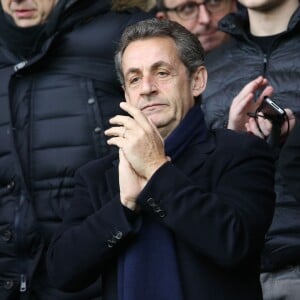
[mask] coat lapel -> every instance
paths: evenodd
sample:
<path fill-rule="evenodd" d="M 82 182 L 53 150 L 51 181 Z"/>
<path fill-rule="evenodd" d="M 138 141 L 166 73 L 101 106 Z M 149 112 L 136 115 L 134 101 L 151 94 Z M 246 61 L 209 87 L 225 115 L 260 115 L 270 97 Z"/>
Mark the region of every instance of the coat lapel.
<path fill-rule="evenodd" d="M 194 144 L 189 147 L 184 153 L 184 154 L 177 159 L 178 160 L 173 163 L 186 174 L 192 174 L 195 169 L 199 169 L 204 164 L 208 157 L 211 152 L 214 151 L 215 147 L 215 142 L 214 135 L 210 134 L 208 139 L 204 142 L 198 144 Z M 197 151 L 195 151 L 195 148 L 197 148 Z"/>

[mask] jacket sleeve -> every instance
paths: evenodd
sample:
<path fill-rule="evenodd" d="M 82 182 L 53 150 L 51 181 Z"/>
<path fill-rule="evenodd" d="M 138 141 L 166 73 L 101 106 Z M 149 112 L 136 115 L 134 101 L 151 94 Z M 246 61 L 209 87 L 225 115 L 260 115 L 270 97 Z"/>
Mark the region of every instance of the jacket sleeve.
<path fill-rule="evenodd" d="M 93 195 L 99 193 L 94 188 L 90 188 L 86 183 L 89 179 L 77 172 L 76 177 L 76 186 L 73 200 L 70 208 L 64 219 L 64 222 L 62 227 L 53 238 L 48 250 L 47 257 L 47 266 L 50 279 L 55 286 L 63 291 L 70 292 L 76 291 L 88 286 L 96 280 L 106 268 L 111 267 L 117 259 L 118 252 L 125 241 L 139 229 L 140 223 L 138 218 L 133 218 L 131 214 L 122 206 L 118 195 L 114 198 L 106 201 L 104 193 L 101 197 Z M 87 177 L 96 175 L 87 173 Z"/>
<path fill-rule="evenodd" d="M 202 255 L 210 258 L 218 265 L 229 268 L 244 262 L 250 257 L 259 257 L 264 241 L 264 237 L 272 219 L 275 201 L 274 184 L 274 174 L 273 159 L 265 142 L 254 138 L 243 140 L 243 147 L 236 145 L 223 152 L 217 152 L 211 155 L 200 169 L 205 171 L 198 174 L 186 174 L 177 168 L 175 164 L 169 162 L 163 165 L 153 176 L 140 195 L 138 201 L 142 208 L 156 220 L 166 225 L 174 234 L 176 240 L 180 241 L 190 248 Z M 187 161 L 192 157 L 186 157 Z M 196 158 L 194 164 L 198 164 Z"/>
<path fill-rule="evenodd" d="M 287 186 L 289 192 L 295 197 L 297 201 L 300 201 L 300 123 L 297 123 L 293 130 L 292 130 L 285 143 L 280 153 L 279 160 L 279 171 L 283 177 L 284 182 Z"/>

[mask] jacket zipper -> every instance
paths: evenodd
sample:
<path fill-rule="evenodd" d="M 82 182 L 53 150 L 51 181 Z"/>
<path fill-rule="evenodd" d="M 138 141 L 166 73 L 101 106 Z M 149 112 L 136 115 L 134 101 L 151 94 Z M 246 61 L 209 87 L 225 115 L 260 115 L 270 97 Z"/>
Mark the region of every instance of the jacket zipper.
<path fill-rule="evenodd" d="M 268 60 L 267 53 L 266 55 L 264 52 L 263 57 L 263 74 L 265 77 L 267 68 Z"/>
<path fill-rule="evenodd" d="M 20 250 L 21 254 L 22 253 L 22 249 L 24 245 L 23 240 L 23 235 L 20 222 L 22 209 L 24 205 L 25 201 L 25 194 L 21 193 L 18 204 L 16 208 L 15 223 L 15 228 L 17 235 L 17 245 Z M 21 255 L 20 259 L 21 267 L 22 271 L 20 275 L 20 287 L 19 291 L 22 292 L 26 292 L 27 288 L 27 281 L 25 269 L 25 262 L 23 257 Z"/>
<path fill-rule="evenodd" d="M 26 292 L 27 288 L 26 276 L 25 274 L 21 274 L 20 277 L 20 292 Z"/>

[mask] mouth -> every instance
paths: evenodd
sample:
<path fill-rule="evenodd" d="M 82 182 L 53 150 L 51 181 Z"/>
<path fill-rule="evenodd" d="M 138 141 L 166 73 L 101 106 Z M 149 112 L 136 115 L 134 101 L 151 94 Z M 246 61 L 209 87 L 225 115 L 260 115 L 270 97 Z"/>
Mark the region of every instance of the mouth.
<path fill-rule="evenodd" d="M 149 104 L 142 107 L 141 110 L 142 111 L 145 113 L 150 113 L 155 112 L 162 109 L 166 106 L 166 104 L 156 103 L 151 103 L 153 104 Z"/>
<path fill-rule="evenodd" d="M 34 9 L 17 9 L 19 10 L 15 10 L 14 12 L 17 17 L 21 19 L 27 18 L 31 18 L 34 15 L 35 11 Z"/>

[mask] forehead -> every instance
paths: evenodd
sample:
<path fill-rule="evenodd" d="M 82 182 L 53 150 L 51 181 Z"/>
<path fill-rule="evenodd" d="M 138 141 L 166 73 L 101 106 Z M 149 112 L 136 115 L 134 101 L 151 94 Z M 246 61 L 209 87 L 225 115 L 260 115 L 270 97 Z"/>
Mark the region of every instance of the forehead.
<path fill-rule="evenodd" d="M 165 6 L 170 7 L 175 7 L 175 6 L 183 4 L 187 2 L 190 2 L 190 0 L 164 0 L 163 2 Z M 196 2 L 198 1 L 193 1 Z"/>
<path fill-rule="evenodd" d="M 154 37 L 135 41 L 130 43 L 125 50 L 123 54 L 122 61 L 122 65 L 124 72 L 126 68 L 137 67 L 144 67 L 148 65 L 151 65 L 158 61 L 164 61 L 168 63 L 174 63 L 179 60 L 177 48 L 175 43 L 173 39 L 168 37 Z"/>
<path fill-rule="evenodd" d="M 205 1 L 203 0 L 164 0 L 163 2 L 166 7 L 175 7 L 179 5 L 186 4 L 184 3 L 191 2 L 202 3 Z"/>

